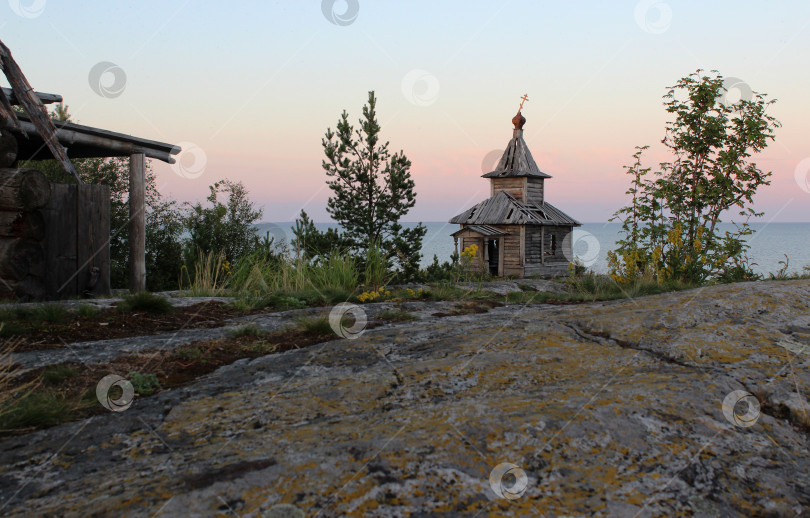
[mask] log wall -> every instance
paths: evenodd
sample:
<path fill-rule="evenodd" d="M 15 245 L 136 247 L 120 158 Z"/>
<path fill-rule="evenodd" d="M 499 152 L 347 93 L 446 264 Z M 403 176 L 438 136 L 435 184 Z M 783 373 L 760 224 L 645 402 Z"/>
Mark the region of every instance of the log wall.
<path fill-rule="evenodd" d="M 491 178 L 491 196 L 493 196 L 499 192 L 504 191 L 514 196 L 521 201 L 524 200 L 525 180 L 527 179 L 523 177 L 512 178 L 509 177 L 505 178 Z"/>
<path fill-rule="evenodd" d="M 29 169 L 6 168 L 0 168 L 0 298 L 7 299 L 38 300 L 45 296 L 45 276 L 47 272 L 44 261 L 43 241 L 45 234 L 44 220 L 41 210 L 48 203 L 50 196 L 50 186 L 42 173 Z M 4 145 L 4 150 L 0 150 L 0 161 L 6 164 L 14 160 L 10 147 Z"/>
<path fill-rule="evenodd" d="M 542 205 L 544 198 L 544 178 L 530 178 L 526 177 L 526 194 L 525 201 Z"/>

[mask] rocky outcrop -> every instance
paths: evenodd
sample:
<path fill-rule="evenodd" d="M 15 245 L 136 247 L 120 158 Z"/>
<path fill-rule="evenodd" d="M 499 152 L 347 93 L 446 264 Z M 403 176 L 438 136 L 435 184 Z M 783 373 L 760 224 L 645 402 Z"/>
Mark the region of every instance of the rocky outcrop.
<path fill-rule="evenodd" d="M 135 400 L 128 410 L 0 441 L 0 512 L 7 516 L 49 515 L 72 516 L 405 516 L 796 516 L 810 505 L 810 471 L 806 398 L 810 344 L 810 281 L 741 283 L 629 300 L 571 306 L 509 305 L 481 314 L 455 316 L 371 329 L 355 340 L 338 340 L 308 348 L 232 364 L 186 387 Z M 750 393 L 760 409 L 732 408 L 736 396 Z"/>

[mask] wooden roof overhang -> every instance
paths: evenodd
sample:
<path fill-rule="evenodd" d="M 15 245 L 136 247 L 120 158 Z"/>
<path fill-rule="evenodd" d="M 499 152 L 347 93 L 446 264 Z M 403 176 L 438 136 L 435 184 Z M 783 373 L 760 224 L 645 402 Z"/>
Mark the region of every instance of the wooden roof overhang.
<path fill-rule="evenodd" d="M 451 234 L 452 237 L 455 237 L 462 233 L 466 231 L 471 231 L 479 234 L 485 237 L 496 237 L 501 236 L 508 235 L 508 233 L 499 229 L 492 227 L 488 225 L 468 225 Z"/>
<path fill-rule="evenodd" d="M 170 164 L 176 163 L 173 155 L 180 153 L 180 148 L 171 144 L 136 137 L 103 129 L 62 121 L 53 121 L 56 128 L 55 136 L 60 144 L 65 147 L 68 158 L 92 158 L 123 157 L 141 153 L 150 158 L 157 159 Z M 13 127 L 5 128 L 16 136 L 18 143 L 18 158 L 24 160 L 37 160 L 52 159 L 53 155 L 34 125 L 26 115 L 17 114 L 21 131 Z"/>
<path fill-rule="evenodd" d="M 454 224 L 477 225 L 511 225 L 580 226 L 580 222 L 572 218 L 559 209 L 546 202 L 539 205 L 531 203 L 524 203 L 505 191 L 500 191 L 494 196 L 478 204 L 464 212 L 452 218 L 449 222 Z"/>

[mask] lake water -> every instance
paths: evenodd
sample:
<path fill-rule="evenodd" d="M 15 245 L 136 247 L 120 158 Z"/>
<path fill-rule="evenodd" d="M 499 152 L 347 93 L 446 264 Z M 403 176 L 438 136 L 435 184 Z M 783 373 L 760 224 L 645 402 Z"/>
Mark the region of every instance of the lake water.
<path fill-rule="evenodd" d="M 781 266 L 778 261 L 784 261 L 786 254 L 789 260 L 788 272 L 801 272 L 803 266 L 810 265 L 810 223 L 754 223 L 750 225 L 756 232 L 746 238 L 751 247 L 748 254 L 755 272 L 765 275 L 779 270 Z M 574 254 L 582 259 L 594 271 L 602 273 L 607 272 L 606 253 L 614 248 L 621 228 L 621 223 L 585 223 L 574 231 Z M 454 250 L 454 242 L 450 234 L 458 229 L 458 225 L 440 222 L 426 222 L 427 232 L 423 242 L 422 267 L 431 262 L 435 253 L 441 262 L 449 260 Z M 257 226 L 263 236 L 267 231 L 276 237 L 289 241 L 292 236 L 292 223 L 262 223 Z M 339 227 L 334 223 L 316 223 L 316 227 L 320 230 Z M 726 230 L 733 231 L 735 227 L 731 224 L 719 224 L 721 233 Z M 403 227 L 412 227 L 417 223 L 403 223 Z"/>

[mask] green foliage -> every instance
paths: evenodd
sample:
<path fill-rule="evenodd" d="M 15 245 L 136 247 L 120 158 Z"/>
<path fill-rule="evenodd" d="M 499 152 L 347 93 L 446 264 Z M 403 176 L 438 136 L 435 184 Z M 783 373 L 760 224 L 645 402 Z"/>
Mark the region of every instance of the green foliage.
<path fill-rule="evenodd" d="M 743 99 L 733 104 L 723 102 L 723 77 L 716 72 L 705 76 L 698 71 L 680 80 L 664 97 L 666 109 L 675 118 L 666 124 L 666 135 L 662 142 L 672 154 L 672 162 L 662 162 L 652 181 L 646 178 L 652 169 L 642 167 L 642 155 L 646 147 L 637 147 L 634 164 L 625 168 L 631 178 L 631 204 L 617 211 L 612 219 L 621 219 L 623 239 L 619 241 L 617 250 L 609 252 L 608 261 L 614 281 L 631 283 L 638 279 L 700 283 L 710 279 L 721 281 L 754 279 L 745 251 L 749 247 L 742 238 L 753 233 L 747 222 L 750 217 L 762 216 L 750 206 L 759 186 L 769 185 L 770 172 L 763 172 L 750 158 L 764 149 L 780 124 L 765 112 L 774 101 L 767 101 L 765 95 L 754 92 L 751 100 Z M 745 220 L 732 232 L 720 233 L 717 228 L 723 215 L 735 209 Z"/>
<path fill-rule="evenodd" d="M 327 184 L 333 192 L 327 203 L 327 211 L 343 228 L 342 238 L 351 251 L 363 257 L 367 248 L 376 244 L 385 251 L 386 257 L 402 279 L 413 278 L 418 269 L 422 239 L 427 229 L 421 224 L 411 229 L 404 229 L 398 222 L 415 204 L 414 183 L 410 175 L 411 163 L 402 152 L 391 154 L 388 148 L 389 143 L 380 144 L 380 127 L 376 118 L 376 98 L 373 91 L 369 93 L 367 105 L 363 107 L 363 117 L 359 120 L 360 128 L 356 130 L 348 121 L 348 113 L 344 111 L 334 132 L 329 127 L 322 142 L 326 159 L 322 164 L 329 179 Z"/>
<path fill-rule="evenodd" d="M 323 232 L 318 230 L 313 222 L 306 213 L 303 209 L 294 224 L 293 231 L 294 236 L 293 245 L 299 256 L 307 260 L 316 259 L 336 251 L 343 253 L 349 249 L 350 245 L 339 233 L 336 229 L 330 228 Z"/>
<path fill-rule="evenodd" d="M 209 187 L 210 193 L 207 199 L 211 206 L 205 207 L 200 203 L 187 204 L 188 209 L 185 218 L 185 225 L 191 237 L 185 244 L 184 256 L 186 265 L 192 265 L 198 259 L 199 254 L 222 253 L 226 262 L 235 263 L 239 258 L 254 252 L 262 246 L 257 229 L 253 225 L 262 217 L 262 210 L 255 208 L 248 198 L 248 191 L 241 182 L 233 182 L 229 180 L 220 180 Z M 228 198 L 225 204 L 219 199 L 222 194 Z"/>
<path fill-rule="evenodd" d="M 146 288 L 150 291 L 159 291 L 176 288 L 181 272 L 183 250 L 182 235 L 185 230 L 183 217 L 175 201 L 165 201 L 161 199 L 150 202 L 146 217 L 145 239 L 146 243 Z"/>
<path fill-rule="evenodd" d="M 123 312 L 129 312 L 142 311 L 157 314 L 165 314 L 170 313 L 173 309 L 171 302 L 165 297 L 147 292 L 138 292 L 124 297 L 122 301 L 117 304 L 118 311 Z"/>
<path fill-rule="evenodd" d="M 451 262 L 446 262 L 440 263 L 437 256 L 434 253 L 433 261 L 424 269 L 420 271 L 418 277 L 421 282 L 432 282 L 451 281 L 457 279 L 459 275 L 458 255 L 454 252 L 454 256 Z"/>
<path fill-rule="evenodd" d="M 152 373 L 145 374 L 134 371 L 129 373 L 128 378 L 137 394 L 144 396 L 150 395 L 161 388 L 159 381 L 156 375 Z"/>

